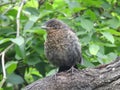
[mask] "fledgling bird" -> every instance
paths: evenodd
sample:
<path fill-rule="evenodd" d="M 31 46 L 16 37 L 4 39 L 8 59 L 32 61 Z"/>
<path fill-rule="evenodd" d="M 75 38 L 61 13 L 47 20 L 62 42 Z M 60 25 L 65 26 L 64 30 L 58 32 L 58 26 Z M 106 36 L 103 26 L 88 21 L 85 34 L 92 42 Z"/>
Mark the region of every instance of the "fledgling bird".
<path fill-rule="evenodd" d="M 48 60 L 54 65 L 58 67 L 59 67 L 59 71 L 57 72 L 60 72 L 68 70 L 72 67 L 76 67 L 76 64 L 81 63 L 82 59 L 81 52 L 81 47 L 77 36 L 76 35 L 68 25 L 61 21 L 56 19 L 52 19 L 48 21 L 47 21 L 44 26 L 41 27 L 45 29 L 46 29 L 47 34 L 47 38 L 44 44 L 45 54 Z"/>

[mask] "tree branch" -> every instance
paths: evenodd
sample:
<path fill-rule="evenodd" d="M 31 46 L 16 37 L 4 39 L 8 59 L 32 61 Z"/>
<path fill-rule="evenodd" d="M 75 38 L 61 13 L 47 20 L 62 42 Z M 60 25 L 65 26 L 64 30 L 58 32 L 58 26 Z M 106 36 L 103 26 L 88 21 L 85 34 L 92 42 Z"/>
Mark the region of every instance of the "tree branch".
<path fill-rule="evenodd" d="M 25 87 L 25 90 L 119 90 L 120 88 L 120 57 L 116 59 L 116 60 L 109 64 L 100 66 L 96 68 L 88 68 L 83 70 L 79 70 L 79 71 L 74 70 L 74 74 L 73 75 L 69 72 L 68 74 L 68 72 L 64 72 L 56 74 L 56 76 L 50 76 L 43 79 L 37 81 Z"/>
<path fill-rule="evenodd" d="M 17 32 L 16 36 L 17 38 L 20 34 L 20 17 L 21 11 L 23 6 L 26 1 L 27 0 L 22 0 L 22 1 L 18 10 L 18 11 L 16 19 L 17 28 Z"/>
<path fill-rule="evenodd" d="M 8 46 L 4 51 L 0 53 L 1 58 L 2 62 L 1 60 L 2 65 L 3 77 L 2 81 L 0 82 L 0 86 L 1 88 L 6 80 L 6 76 L 5 63 L 5 56 L 6 52 L 15 44 L 12 44 Z"/>

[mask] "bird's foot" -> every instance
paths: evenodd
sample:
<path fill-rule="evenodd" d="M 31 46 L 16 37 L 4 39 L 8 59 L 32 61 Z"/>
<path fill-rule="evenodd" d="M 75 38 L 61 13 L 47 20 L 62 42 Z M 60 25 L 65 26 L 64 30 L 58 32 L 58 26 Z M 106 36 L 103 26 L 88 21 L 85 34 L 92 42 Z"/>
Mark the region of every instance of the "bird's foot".
<path fill-rule="evenodd" d="M 71 73 L 73 76 L 74 72 L 79 72 L 79 70 L 75 68 L 74 67 L 73 65 L 68 71 L 67 69 L 67 73 Z"/>
<path fill-rule="evenodd" d="M 57 74 L 59 73 L 56 73 L 51 77 L 55 80 L 57 80 Z"/>

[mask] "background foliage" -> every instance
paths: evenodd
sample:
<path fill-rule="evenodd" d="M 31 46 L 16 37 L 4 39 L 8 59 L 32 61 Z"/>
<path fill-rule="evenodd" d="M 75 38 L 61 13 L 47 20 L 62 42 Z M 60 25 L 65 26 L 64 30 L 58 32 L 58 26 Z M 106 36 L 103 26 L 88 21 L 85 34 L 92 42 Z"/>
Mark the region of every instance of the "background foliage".
<path fill-rule="evenodd" d="M 21 88 L 22 88 L 28 84 L 33 82 L 36 80 L 55 73 L 56 72 L 56 67 L 52 66 L 48 61 L 44 55 L 44 43 L 46 35 L 46 34 L 45 30 L 43 30 L 39 27 L 46 21 L 52 18 L 56 18 L 63 21 L 69 25 L 76 33 L 80 39 L 80 41 L 82 48 L 82 53 L 84 61 L 83 67 L 94 67 L 101 64 L 105 64 L 110 62 L 115 59 L 119 54 L 120 56 L 120 4 L 119 0 L 39 0 L 39 2 L 36 0 L 28 0 L 24 5 L 21 12 L 20 19 L 20 36 L 16 38 L 16 16 L 18 12 L 19 6 L 19 5 L 22 0 L 1 0 L 0 3 L 0 52 L 1 52 L 7 48 L 11 43 L 12 43 L 16 44 L 11 48 L 9 50 L 5 56 L 5 66 L 7 74 L 7 78 L 6 82 L 0 90 L 14 90 L 13 87 L 17 89 L 17 90 Z M 0 80 L 2 80 L 3 76 L 2 67 L 0 63 Z"/>

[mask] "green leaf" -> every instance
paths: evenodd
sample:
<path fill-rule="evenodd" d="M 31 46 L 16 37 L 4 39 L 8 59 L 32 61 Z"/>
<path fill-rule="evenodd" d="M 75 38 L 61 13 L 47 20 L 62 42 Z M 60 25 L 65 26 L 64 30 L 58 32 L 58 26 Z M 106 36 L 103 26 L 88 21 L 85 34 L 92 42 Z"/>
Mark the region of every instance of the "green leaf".
<path fill-rule="evenodd" d="M 47 10 L 52 10 L 53 9 L 53 5 L 52 5 L 48 2 L 46 2 L 45 6 Z"/>
<path fill-rule="evenodd" d="M 92 55 L 96 55 L 98 52 L 98 51 L 100 48 L 98 45 L 94 44 L 93 44 L 89 46 L 89 50 Z"/>
<path fill-rule="evenodd" d="M 16 53 L 15 57 L 18 61 L 19 60 L 25 57 L 25 45 L 17 46 L 16 44 L 15 49 Z"/>
<path fill-rule="evenodd" d="M 31 16 L 30 15 L 29 20 L 26 24 L 25 23 L 24 30 L 30 29 L 39 18 L 39 16 Z"/>
<path fill-rule="evenodd" d="M 88 31 L 91 31 L 94 27 L 93 26 L 93 22 L 92 22 L 89 20 L 81 18 L 81 26 Z"/>
<path fill-rule="evenodd" d="M 91 10 L 89 9 L 84 12 L 84 16 L 86 16 L 93 20 L 96 20 L 97 19 L 96 14 Z"/>
<path fill-rule="evenodd" d="M 42 18 L 49 15 L 50 14 L 54 12 L 49 10 L 48 10 L 45 10 L 41 11 L 41 13 L 39 17 Z"/>
<path fill-rule="evenodd" d="M 24 82 L 23 78 L 20 76 L 14 73 L 10 74 L 12 75 L 7 76 L 7 82 L 9 82 L 16 85 L 16 84 L 20 84 Z"/>
<path fill-rule="evenodd" d="M 96 66 L 89 61 L 84 59 L 83 63 L 85 67 L 94 67 Z"/>
<path fill-rule="evenodd" d="M 6 63 L 5 67 L 7 70 L 8 75 L 9 74 L 13 73 L 17 66 L 17 63 L 19 63 L 15 61 L 11 61 L 7 63 Z"/>
<path fill-rule="evenodd" d="M 30 65 L 34 65 L 40 62 L 40 58 L 37 54 L 33 54 L 28 56 L 27 64 Z"/>
<path fill-rule="evenodd" d="M 102 59 L 104 63 L 105 64 L 109 64 L 107 63 L 111 62 L 117 58 L 117 54 L 112 52 L 106 55 L 104 55 L 104 57 Z"/>
<path fill-rule="evenodd" d="M 11 41 L 19 46 L 23 45 L 24 43 L 24 38 L 20 36 L 14 39 L 10 39 Z"/>
<path fill-rule="evenodd" d="M 6 87 L 0 88 L 0 90 L 14 90 L 14 87 L 12 86 L 8 86 Z"/>
<path fill-rule="evenodd" d="M 47 32 L 46 31 L 41 29 L 34 29 L 32 30 L 25 30 L 25 32 L 34 33 L 38 34 L 43 35 Z"/>
<path fill-rule="evenodd" d="M 38 1 L 34 0 L 31 0 L 26 3 L 28 4 L 25 4 L 25 7 L 29 8 L 27 7 L 31 8 L 29 7 L 33 8 L 32 7 L 34 8 L 38 8 Z"/>
<path fill-rule="evenodd" d="M 86 7 L 100 7 L 103 2 L 101 1 L 103 0 L 88 0 L 90 1 L 86 0 L 83 1 L 81 0 L 84 5 L 86 5 Z"/>
<path fill-rule="evenodd" d="M 75 0 L 74 1 L 66 0 L 65 1 L 68 5 L 71 10 L 75 12 L 77 12 L 86 8 L 82 7 L 81 7 L 79 2 Z"/>
<path fill-rule="evenodd" d="M 20 36 L 14 39 L 10 39 L 12 42 L 16 44 L 15 48 L 16 54 L 16 59 L 18 59 L 18 60 L 25 57 L 25 42 L 23 37 Z"/>
<path fill-rule="evenodd" d="M 119 19 L 115 18 L 110 19 L 108 22 L 107 22 L 109 26 L 116 29 L 117 28 L 120 26 L 120 22 Z"/>
<path fill-rule="evenodd" d="M 102 59 L 106 57 L 105 55 L 100 52 L 98 52 L 97 55 L 98 59 L 96 60 L 98 60 L 100 64 L 104 64 L 103 60 Z"/>
<path fill-rule="evenodd" d="M 0 44 L 6 43 L 6 42 L 10 41 L 10 38 L 6 38 L 1 40 L 0 39 Z"/>
<path fill-rule="evenodd" d="M 120 32 L 116 30 L 113 29 L 109 29 L 108 32 L 110 32 L 112 34 L 120 36 Z"/>
<path fill-rule="evenodd" d="M 117 58 L 117 54 L 112 52 L 108 54 L 107 55 L 106 63 L 107 63 L 111 62 Z"/>
<path fill-rule="evenodd" d="M 79 41 L 81 41 L 83 45 L 85 45 L 89 44 L 90 40 L 92 40 L 91 36 L 92 38 L 92 33 L 90 31 L 89 34 L 84 35 L 84 37 Z"/>
<path fill-rule="evenodd" d="M 108 32 L 102 32 L 103 35 L 106 39 L 112 43 L 114 43 L 114 39 L 113 35 Z"/>
<path fill-rule="evenodd" d="M 56 74 L 57 69 L 53 69 L 47 73 L 46 76 L 50 76 L 54 74 L 55 72 Z"/>
<path fill-rule="evenodd" d="M 7 14 L 8 16 L 13 17 L 11 18 L 15 20 L 16 15 L 18 12 L 16 9 L 12 9 L 8 11 Z"/>
<path fill-rule="evenodd" d="M 0 27 L 0 36 L 4 35 L 5 36 L 9 35 L 13 33 L 14 33 L 14 29 L 9 26 L 4 26 L 6 27 Z"/>
<path fill-rule="evenodd" d="M 32 15 L 38 16 L 39 15 L 39 11 L 35 8 L 32 7 L 28 7 L 24 10 L 26 10 L 26 12 L 28 12 Z"/>

